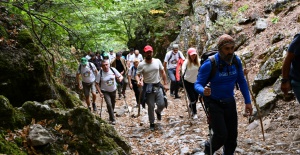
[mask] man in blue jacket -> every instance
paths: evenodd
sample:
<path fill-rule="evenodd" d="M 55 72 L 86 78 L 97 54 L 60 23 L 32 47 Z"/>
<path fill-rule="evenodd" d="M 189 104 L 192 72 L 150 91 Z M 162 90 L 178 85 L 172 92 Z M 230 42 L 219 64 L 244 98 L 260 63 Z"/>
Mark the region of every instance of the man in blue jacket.
<path fill-rule="evenodd" d="M 215 64 L 212 64 L 212 60 L 207 59 L 199 69 L 197 79 L 194 85 L 195 90 L 204 97 L 204 102 L 207 109 L 209 113 L 209 121 L 213 134 L 209 142 L 207 141 L 205 144 L 205 154 L 212 154 L 216 151 L 223 146 L 223 155 L 233 155 L 236 147 L 237 146 L 238 122 L 235 98 L 234 97 L 234 88 L 237 81 L 245 101 L 245 113 L 251 116 L 253 111 L 248 87 L 244 75 L 242 67 L 241 61 L 234 53 L 234 47 L 235 43 L 233 38 L 226 34 L 220 36 L 218 42 L 218 52 L 213 56 L 215 60 Z M 210 72 L 212 71 L 212 67 L 217 67 L 215 74 L 210 78 Z M 233 61 L 237 61 L 237 65 L 233 65 Z"/>

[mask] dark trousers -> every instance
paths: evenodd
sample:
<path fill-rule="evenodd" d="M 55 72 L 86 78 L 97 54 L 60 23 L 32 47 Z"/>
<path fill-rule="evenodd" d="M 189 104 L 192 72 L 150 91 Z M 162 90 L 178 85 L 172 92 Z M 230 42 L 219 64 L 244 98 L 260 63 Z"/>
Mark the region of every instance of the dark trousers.
<path fill-rule="evenodd" d="M 207 97 L 204 97 L 205 104 L 208 109 L 210 117 L 210 125 L 213 131 L 212 139 L 209 141 L 212 143 L 206 143 L 205 148 L 205 153 L 210 154 L 210 149 L 209 145 L 212 145 L 212 154 L 216 151 L 223 146 L 223 154 L 226 155 L 233 155 L 237 144 L 238 126 L 237 122 L 238 122 L 237 116 L 236 103 L 233 96 L 232 98 L 221 101 L 217 101 Z"/>
<path fill-rule="evenodd" d="M 109 115 L 109 120 L 111 121 L 115 121 L 114 112 L 115 105 L 116 101 L 116 89 L 115 91 L 111 92 L 102 91 L 102 92 L 104 96 L 105 101 L 107 106 L 107 108 Z"/>
<path fill-rule="evenodd" d="M 198 100 L 198 94 L 195 90 L 194 87 L 194 83 L 191 83 L 185 80 L 184 81 L 185 90 L 190 101 L 190 103 L 189 107 L 192 109 L 193 113 L 193 114 L 197 114 L 196 105 L 196 104 Z"/>
<path fill-rule="evenodd" d="M 137 105 L 139 102 L 139 97 L 140 91 L 137 85 L 137 84 L 136 80 L 133 80 L 131 79 L 132 86 L 135 94 Z"/>

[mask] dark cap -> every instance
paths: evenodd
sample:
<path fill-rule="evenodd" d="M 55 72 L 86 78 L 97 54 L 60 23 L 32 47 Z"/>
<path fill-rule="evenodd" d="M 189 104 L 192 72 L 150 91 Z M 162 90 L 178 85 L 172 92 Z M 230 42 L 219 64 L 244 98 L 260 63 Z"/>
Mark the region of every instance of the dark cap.
<path fill-rule="evenodd" d="M 122 56 L 121 52 L 117 52 L 119 53 L 116 53 L 116 56 Z"/>

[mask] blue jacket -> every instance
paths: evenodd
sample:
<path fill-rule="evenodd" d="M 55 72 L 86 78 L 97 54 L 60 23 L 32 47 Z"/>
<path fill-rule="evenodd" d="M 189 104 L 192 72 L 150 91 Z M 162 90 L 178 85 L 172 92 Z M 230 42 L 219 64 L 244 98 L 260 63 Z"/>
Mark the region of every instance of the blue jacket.
<path fill-rule="evenodd" d="M 211 96 L 209 96 L 213 99 L 218 100 L 226 99 L 234 97 L 234 91 L 236 80 L 239 85 L 241 91 L 244 97 L 246 105 L 251 103 L 251 101 L 248 86 L 244 76 L 242 65 L 240 58 L 236 56 L 239 67 L 237 69 L 235 64 L 230 65 L 226 64 L 225 61 L 221 60 L 219 57 L 219 53 L 218 53 L 213 56 L 215 56 L 215 60 L 217 65 L 222 64 L 222 69 L 220 72 L 220 68 L 216 69 L 216 73 L 215 74 L 210 80 L 211 92 Z M 205 87 L 207 83 L 208 78 L 209 78 L 212 65 L 210 59 L 207 59 L 202 65 L 199 69 L 196 82 L 194 83 L 194 87 L 195 91 L 203 96 L 204 96 L 203 92 Z"/>

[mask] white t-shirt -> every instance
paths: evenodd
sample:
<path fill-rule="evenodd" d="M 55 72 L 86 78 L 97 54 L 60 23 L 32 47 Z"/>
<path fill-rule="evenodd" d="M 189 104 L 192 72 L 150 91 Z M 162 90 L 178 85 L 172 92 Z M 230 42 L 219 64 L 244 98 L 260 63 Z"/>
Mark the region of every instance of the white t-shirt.
<path fill-rule="evenodd" d="M 108 72 L 104 72 L 103 70 L 100 70 L 98 76 L 97 74 L 96 82 L 100 84 L 100 89 L 104 91 L 111 92 L 115 91 L 117 88 L 116 77 L 120 77 L 122 75 L 113 67 L 110 68 Z M 112 68 L 114 71 L 114 72 L 111 70 Z M 101 83 L 100 83 L 100 79 L 101 79 Z M 102 76 L 101 74 L 102 71 Z"/>
<path fill-rule="evenodd" d="M 135 66 L 131 66 L 129 70 L 128 71 L 128 76 L 131 76 L 131 79 L 134 80 L 135 80 L 135 76 L 137 71 L 138 70 L 133 67 Z M 139 76 L 142 77 L 142 76 L 143 75 Z"/>
<path fill-rule="evenodd" d="M 131 54 L 130 52 L 128 55 L 127 53 L 126 60 L 129 61 L 130 61 L 130 57 L 135 54 L 133 53 Z"/>
<path fill-rule="evenodd" d="M 86 83 L 90 83 L 94 82 L 96 78 L 95 73 L 94 71 L 97 70 L 94 64 L 89 62 L 88 63 L 87 65 L 82 65 L 80 64 L 78 68 L 77 73 L 82 75 L 82 81 Z M 90 64 L 92 66 L 92 70 L 90 66 Z"/>
<path fill-rule="evenodd" d="M 185 60 L 185 58 L 182 53 L 181 51 L 176 52 L 178 53 L 173 53 L 173 50 L 172 50 L 168 52 L 167 52 L 165 57 L 164 62 L 167 62 L 167 69 L 175 69 L 177 65 L 177 63 L 180 57 L 181 58 L 184 60 Z M 170 57 L 171 55 L 171 59 Z"/>
<path fill-rule="evenodd" d="M 151 63 L 147 63 L 144 61 L 142 61 L 139 65 L 137 69 L 137 74 L 139 74 L 143 75 L 144 81 L 146 83 L 156 83 L 160 82 L 160 70 L 163 70 L 164 68 L 160 60 L 158 59 L 153 58 Z"/>
<path fill-rule="evenodd" d="M 190 68 L 188 68 L 187 67 L 187 65 L 188 59 L 184 61 L 181 68 L 182 70 L 182 75 L 185 73 L 184 78 L 184 80 L 185 80 L 191 83 L 195 83 L 195 82 L 197 78 L 199 67 L 193 64 L 192 65 Z M 185 71 L 185 69 L 186 71 L 186 73 Z M 200 65 L 200 62 L 199 63 Z M 187 68 L 187 69 L 187 71 L 186 69 Z"/>
<path fill-rule="evenodd" d="M 109 59 L 109 63 L 110 62 L 115 58 L 116 58 L 116 53 L 111 53 L 113 54 L 109 53 L 108 55 Z"/>
<path fill-rule="evenodd" d="M 143 58 L 141 54 L 140 54 L 137 56 L 134 54 L 129 56 L 129 60 L 127 61 L 130 61 L 130 67 L 134 65 L 133 62 L 135 58 L 136 60 L 136 58 L 140 60 L 141 63 L 143 60 Z"/>

